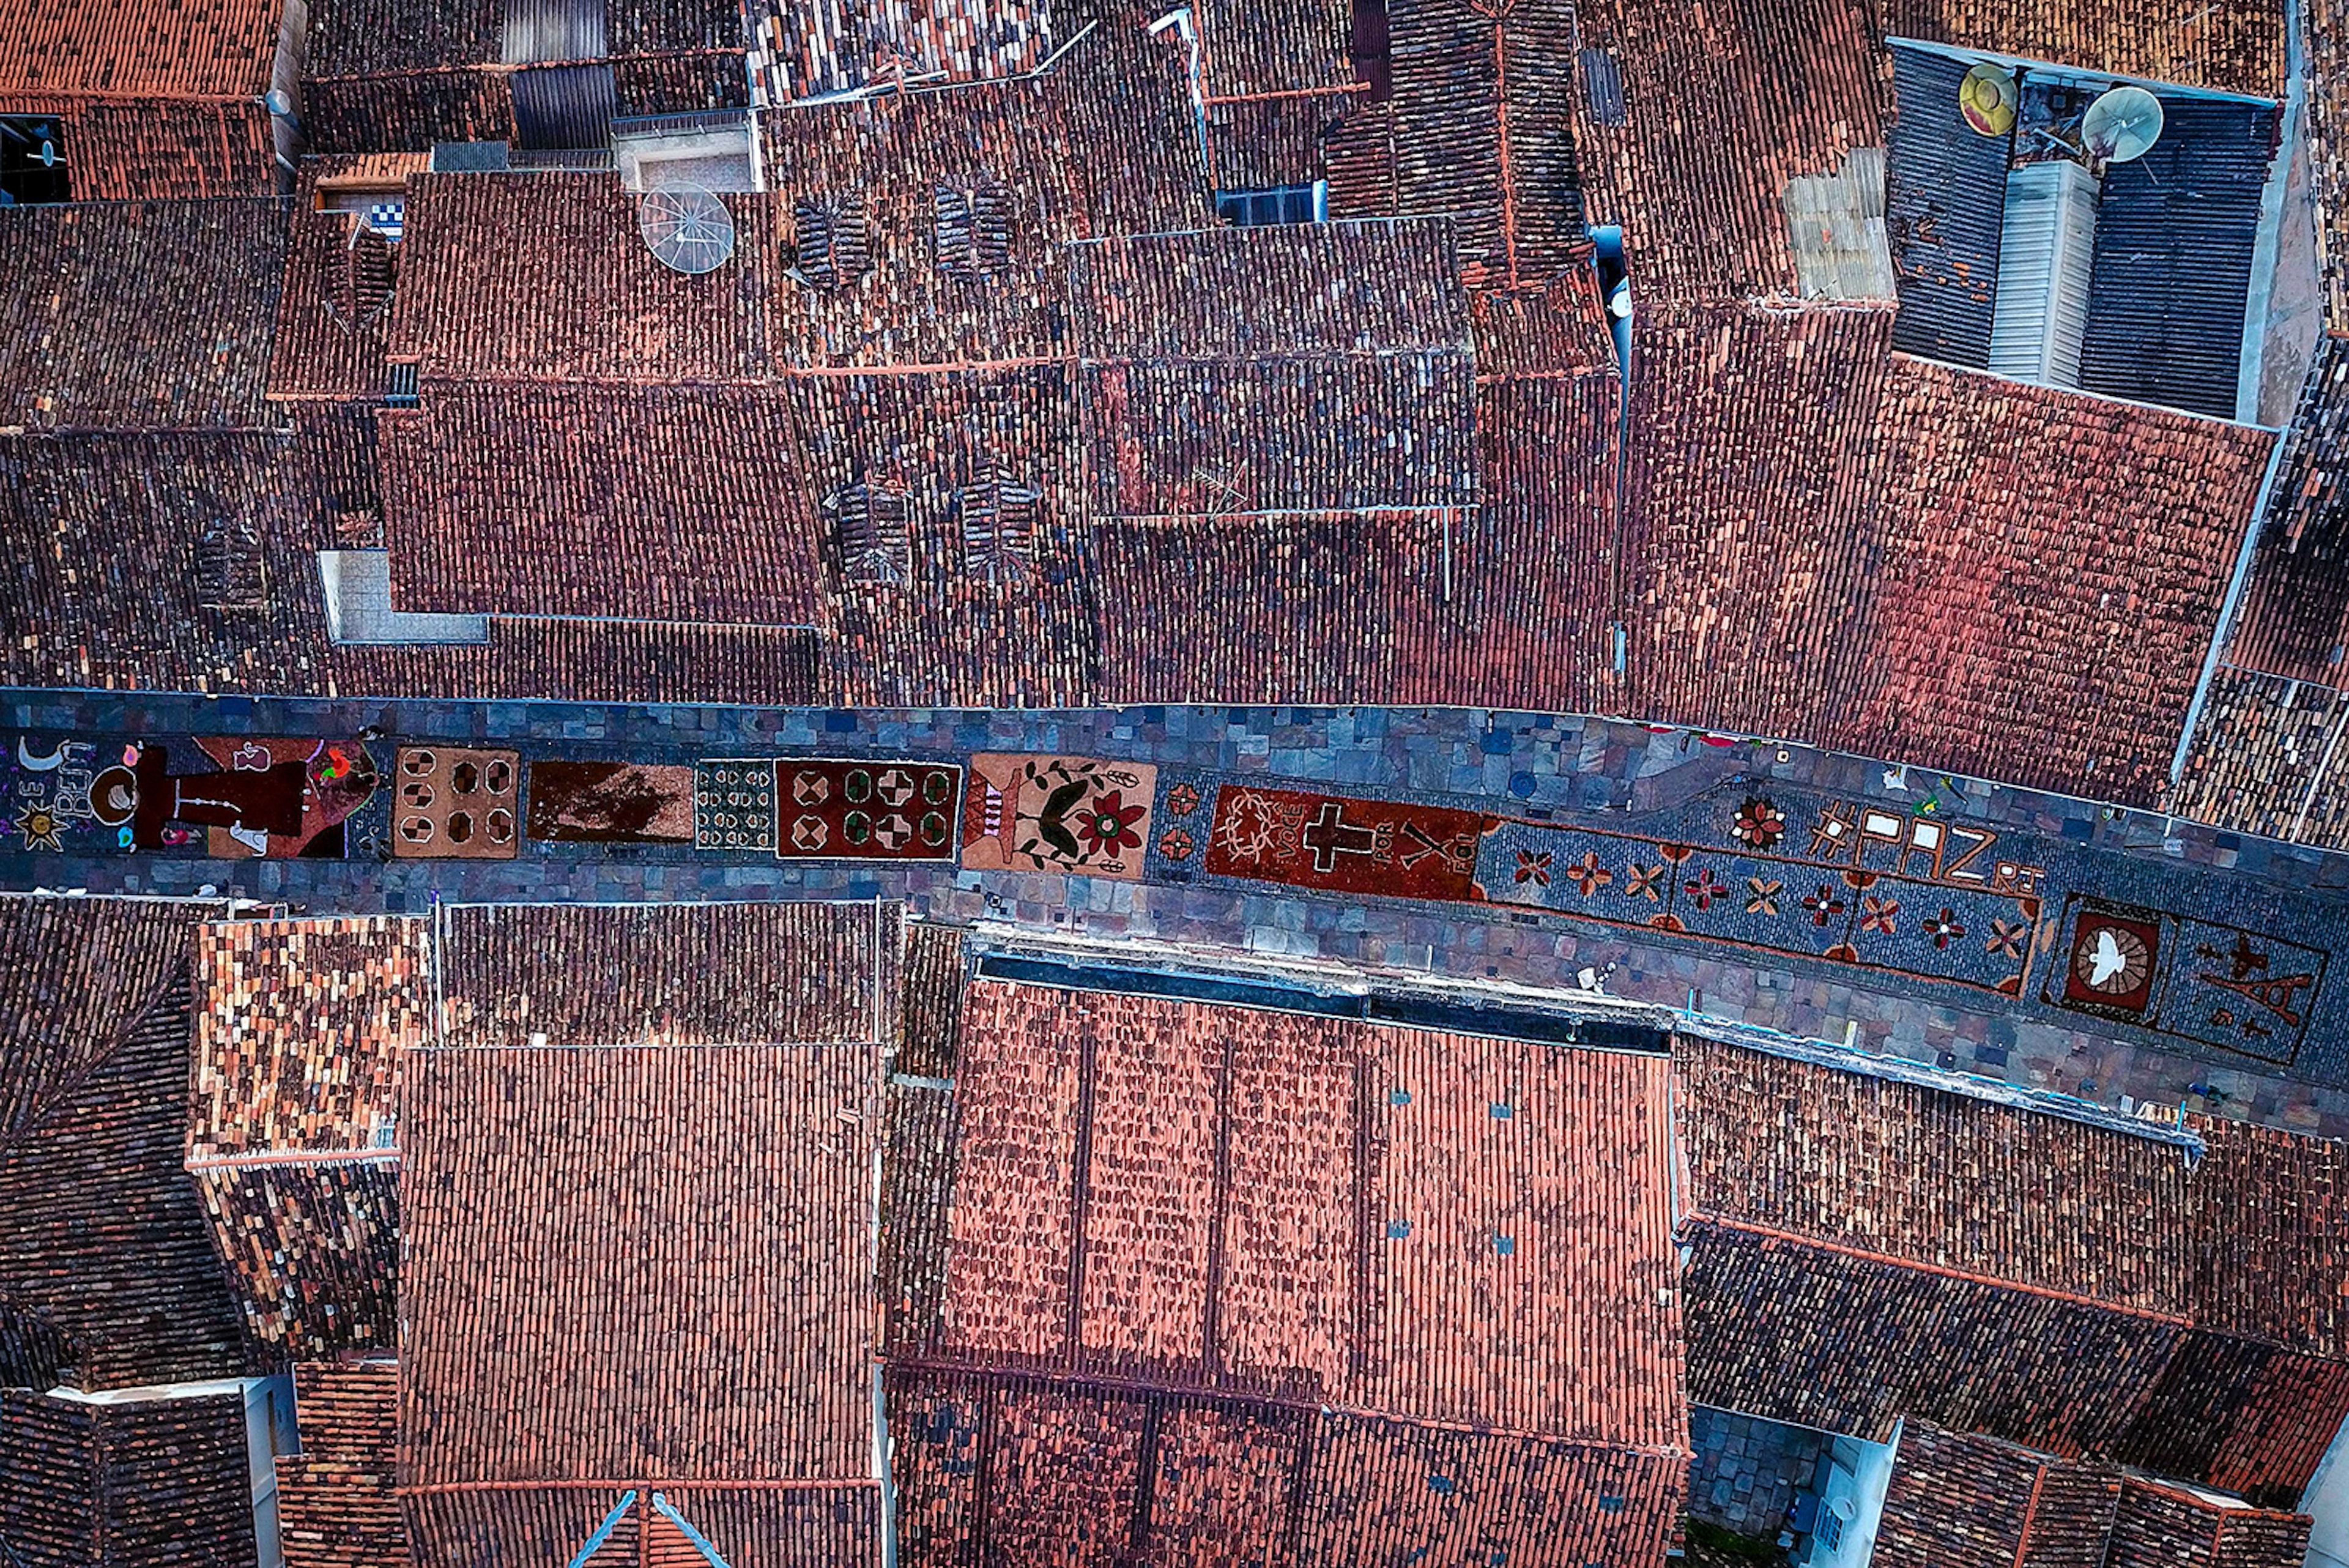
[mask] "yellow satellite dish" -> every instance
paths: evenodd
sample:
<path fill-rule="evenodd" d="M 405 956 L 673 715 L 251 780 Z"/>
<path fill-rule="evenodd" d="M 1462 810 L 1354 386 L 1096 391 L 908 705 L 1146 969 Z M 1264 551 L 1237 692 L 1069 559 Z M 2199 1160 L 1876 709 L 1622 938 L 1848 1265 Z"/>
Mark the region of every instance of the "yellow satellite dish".
<path fill-rule="evenodd" d="M 2019 93 L 2014 74 L 2007 68 L 1989 62 L 1971 67 L 1962 80 L 1959 93 L 1960 108 L 1966 121 L 1974 131 L 1984 136 L 2003 136 L 2011 132 L 2016 120 Z"/>

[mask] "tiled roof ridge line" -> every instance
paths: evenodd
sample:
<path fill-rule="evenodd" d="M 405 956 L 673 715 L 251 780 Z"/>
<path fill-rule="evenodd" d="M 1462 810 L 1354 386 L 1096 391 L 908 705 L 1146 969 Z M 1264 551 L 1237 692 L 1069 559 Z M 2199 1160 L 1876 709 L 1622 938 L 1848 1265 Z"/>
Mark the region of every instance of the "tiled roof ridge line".
<path fill-rule="evenodd" d="M 1899 309 L 1897 298 L 1874 298 L 1828 299 L 1775 293 L 1747 296 L 1739 302 L 1748 313 L 1773 317 L 1893 314 Z M 1661 308 L 1668 313 L 1671 308 L 1668 305 Z"/>
<path fill-rule="evenodd" d="M 2207 1152 L 2207 1140 L 2179 1121 L 2153 1121 L 2059 1091 L 2033 1089 L 1893 1056 L 1879 1055 L 1833 1042 L 1795 1036 L 1761 1026 L 1681 1009 L 1667 1009 L 1683 1022 L 1679 1031 L 1713 1042 L 1882 1081 L 1956 1095 L 1975 1102 L 2067 1120 L 2113 1134 L 2171 1145 L 2181 1150 L 2190 1168 Z"/>
<path fill-rule="evenodd" d="M 1141 242 L 1211 239 L 1248 233 L 1246 229 L 1227 225 L 1211 228 L 1156 230 L 1137 234 L 1111 234 L 1081 235 L 1055 243 L 1058 249 L 1071 250 L 1086 247 L 1130 246 Z M 1404 213 L 1361 214 L 1327 220 L 1312 226 L 1320 229 L 1366 228 L 1371 226 L 1431 225 L 1454 223 L 1458 214 L 1449 212 Z"/>
<path fill-rule="evenodd" d="M 629 1480 L 600 1479 L 479 1480 L 419 1483 L 394 1487 L 394 1496 L 408 1497 L 464 1493 L 543 1490 L 596 1490 L 656 1486 L 673 1491 L 792 1491 L 796 1490 L 878 1489 L 882 1483 L 878 1477 L 844 1478 Z"/>
<path fill-rule="evenodd" d="M 1693 1210 L 1685 1224 L 1736 1231 L 1764 1239 L 1822 1251 L 1859 1261 L 1927 1273 L 1998 1290 L 2011 1291 L 2182 1329 L 2197 1328 L 2197 1321 L 2184 1315 L 2115 1303 L 2047 1286 L 2020 1282 L 1884 1252 L 1749 1221 Z"/>
<path fill-rule="evenodd" d="M 1214 513 L 1143 513 L 1098 512 L 1093 514 L 1097 520 L 1141 525 L 1195 524 L 1202 520 L 1218 522 L 1237 518 L 1287 519 L 1291 518 L 1319 519 L 1338 518 L 1362 521 L 1432 519 L 1479 509 L 1481 502 L 1456 505 L 1378 505 L 1342 507 L 1287 507 L 1243 508 Z"/>
<path fill-rule="evenodd" d="M 562 67 L 575 67 L 623 62 L 694 58 L 707 57 L 741 57 L 742 49 L 698 46 L 686 47 L 616 53 L 570 59 L 519 62 L 492 61 L 416 67 L 336 75 L 305 75 L 305 81 L 323 83 L 364 83 L 420 77 L 472 74 L 512 75 L 523 71 Z M 231 101 L 243 101 L 252 95 L 243 95 Z"/>
<path fill-rule="evenodd" d="M 1897 348 L 1889 350 L 1889 359 L 1907 359 L 1960 376 L 1998 384 L 2011 394 L 2029 397 L 2046 396 L 2057 403 L 2075 400 L 2085 405 L 2124 409 L 2151 415 L 2168 417 L 2192 423 L 2257 431 L 2282 440 L 2288 432 L 2288 427 L 2269 425 L 2084 389 L 2020 381 L 1987 369 L 1915 354 Z M 2259 508 L 2253 507 L 2254 519 L 2259 515 Z"/>
<path fill-rule="evenodd" d="M 2230 656 L 2222 656 L 2219 662 L 2220 668 L 2239 673 L 2270 680 L 2284 681 L 2297 687 L 2304 687 L 2334 693 L 2349 692 L 2349 677 L 2340 684 L 2283 673 L 2265 669 L 2255 663 L 2247 663 Z"/>
<path fill-rule="evenodd" d="M 1251 367 L 1326 363 L 1334 360 L 1456 358 L 1475 360 L 1478 351 L 1474 342 L 1441 342 L 1430 344 L 1371 346 L 1354 345 L 1278 349 L 1258 353 L 1226 351 L 1222 352 L 1077 356 L 1080 365 L 1087 369 L 1139 367 L 1167 368 L 1243 366 Z"/>
<path fill-rule="evenodd" d="M 342 1163 L 397 1164 L 401 1153 L 395 1147 L 362 1147 L 345 1149 L 321 1150 L 273 1150 L 248 1154 L 189 1156 L 182 1161 L 185 1170 L 195 1171 Z"/>
<path fill-rule="evenodd" d="M 650 1036 L 634 1040 L 612 1040 L 473 1044 L 421 1044 L 404 1048 L 414 1053 L 483 1055 L 504 1053 L 607 1052 L 640 1051 L 694 1052 L 868 1050 L 886 1043 L 871 1039 L 787 1040 L 666 1040 Z"/>
<path fill-rule="evenodd" d="M 2128 72 L 2094 68 L 1914 36 L 1886 31 L 1881 41 L 1888 47 L 1898 45 L 1967 64 L 1987 61 L 2088 78 L 2103 78 L 2150 86 L 2181 96 L 2281 106 L 2282 99 L 2134 75 Z M 2276 62 L 2290 75 L 2289 59 Z"/>
<path fill-rule="evenodd" d="M 2043 1458 L 2034 1464 L 2032 1489 L 2018 1537 L 2013 1568 L 2023 1568 L 2029 1549 L 2048 1469 L 2047 1461 Z"/>
<path fill-rule="evenodd" d="M 986 1365 L 943 1355 L 905 1355 L 885 1357 L 887 1370 L 953 1376 L 992 1383 L 1030 1382 L 1059 1391 L 1092 1389 L 1115 1394 L 1193 1400 L 1218 1407 L 1237 1405 L 1293 1412 L 1372 1419 L 1421 1428 L 1515 1440 L 1538 1441 L 1647 1458 L 1688 1459 L 1692 1451 L 1669 1444 L 1641 1444 L 1518 1427 L 1465 1421 L 1242 1388 L 1194 1386 L 1043 1363 Z"/>
<path fill-rule="evenodd" d="M 993 359 L 842 366 L 778 366 L 750 376 L 680 376 L 583 374 L 543 370 L 466 371 L 423 376 L 420 391 L 428 396 L 424 404 L 390 410 L 402 418 L 429 417 L 429 395 L 454 388 L 574 387 L 623 389 L 779 389 L 792 382 L 862 377 L 903 378 L 928 375 L 977 374 L 1058 367 L 1074 371 L 1081 363 L 1073 353 Z M 413 352 L 387 355 L 387 362 L 427 365 L 426 356 Z M 1412 351 L 1431 354 L 1467 351 L 1445 348 Z M 1310 359 L 1326 356 L 1299 356 Z"/>

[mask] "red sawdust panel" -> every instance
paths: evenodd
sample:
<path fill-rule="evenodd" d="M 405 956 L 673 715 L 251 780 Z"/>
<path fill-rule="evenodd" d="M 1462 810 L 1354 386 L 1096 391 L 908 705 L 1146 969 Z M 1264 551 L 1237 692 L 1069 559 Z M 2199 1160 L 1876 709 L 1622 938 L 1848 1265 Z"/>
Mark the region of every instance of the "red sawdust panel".
<path fill-rule="evenodd" d="M 1229 1096 L 1228 1187 L 1216 1312 L 1218 1361 L 1224 1382 L 1281 1388 L 1302 1383 L 1309 1397 L 1334 1397 L 1345 1376 L 1361 1289 L 1356 1216 L 1356 1065 L 1360 1054 L 1360 1028 L 1329 1020 L 1267 1014 L 1254 1018 L 1233 1038 Z"/>
<path fill-rule="evenodd" d="M 981 981 L 965 995 L 958 1086 L 960 1163 L 952 1213 L 942 1345 L 956 1352 L 1042 1357 L 1065 1352 L 1072 1234 L 1072 1174 L 1080 1127 L 1077 1094 L 1082 1045 L 1058 1012 L 1040 1002 L 1053 994 Z"/>
<path fill-rule="evenodd" d="M 1226 1015 L 1144 998 L 1062 992 L 1060 1011 L 1096 1042 L 1084 1215 L 1081 1350 L 1089 1366 L 1194 1377 L 1204 1355 L 1210 1231 L 1216 1202 L 1219 1084 L 1226 1053 Z"/>
<path fill-rule="evenodd" d="M 1403 1415 L 1599 1441 L 1684 1448 L 1687 1442 L 1671 1251 L 1665 1100 L 1670 1067 L 1665 1058 L 1583 1052 L 1451 1033 L 1381 1029 L 1372 1100 L 1383 1156 L 1371 1241 L 1382 1285 L 1381 1341 L 1354 1404 Z"/>

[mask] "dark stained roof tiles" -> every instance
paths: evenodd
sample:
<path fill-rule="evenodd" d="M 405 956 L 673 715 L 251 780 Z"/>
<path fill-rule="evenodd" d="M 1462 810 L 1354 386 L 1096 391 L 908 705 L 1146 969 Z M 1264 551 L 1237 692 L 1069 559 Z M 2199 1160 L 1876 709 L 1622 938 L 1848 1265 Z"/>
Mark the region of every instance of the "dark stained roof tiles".
<path fill-rule="evenodd" d="M 1901 1415 L 1974 1430 L 2068 1456 L 2117 1442 L 2187 1332 L 2174 1323 L 1720 1226 L 1696 1225 L 1687 1234 L 1692 1260 L 1682 1279 L 1691 1401 L 1882 1441 Z"/>
<path fill-rule="evenodd" d="M 1210 99 L 1311 92 L 1327 95 L 1355 85 L 1350 60 L 1354 31 L 1354 14 L 1350 0 L 1204 0 L 1195 16 L 1200 42 L 1199 70 L 1203 90 Z"/>
<path fill-rule="evenodd" d="M 252 1568 L 257 1557 L 243 1398 L 233 1394 L 94 1406 L 12 1388 L 0 1391 L 0 1495 L 9 1499 L 6 1530 L 12 1554 L 32 1568 L 104 1562 L 150 1563 L 162 1568 Z"/>
<path fill-rule="evenodd" d="M 2210 1171 L 2190 1176 L 2177 1147 L 1992 1102 L 1687 1038 L 1679 1046 L 1688 1176 L 1683 1201 L 1693 1213 L 1737 1226 L 1810 1238 L 1870 1253 L 2094 1299 L 2108 1304 L 2182 1316 L 2190 1289 L 2176 1248 L 2178 1219 Z"/>
<path fill-rule="evenodd" d="M 0 247 L 11 259 L 0 279 L 0 296 L 16 327 L 0 345 L 0 423 L 32 429 L 249 427 L 276 423 L 262 400 L 279 275 L 284 265 L 283 210 L 269 201 L 36 203 L 0 209 Z"/>
<path fill-rule="evenodd" d="M 301 1452 L 276 1458 L 279 1536 L 286 1568 L 406 1568 L 410 1561 L 406 1532 L 393 1489 L 398 1368 L 388 1359 L 303 1363 L 294 1372 Z"/>
<path fill-rule="evenodd" d="M 2284 26 L 2282 9 L 2252 0 L 2225 0 L 2177 19 L 2147 12 L 2126 0 L 1889 0 L 1880 21 L 1885 34 L 2059 63 L 2093 74 L 2124 75 L 2190 87 L 2281 99 L 2285 84 Z"/>
<path fill-rule="evenodd" d="M 285 270 L 272 341 L 267 389 L 272 399 L 331 398 L 376 401 L 385 392 L 385 345 L 390 302 L 365 286 L 365 259 L 354 242 L 355 215 L 316 210 L 317 182 L 323 178 L 361 175 L 397 178 L 419 169 L 424 160 L 410 157 L 312 159 L 305 161 L 287 223 Z M 388 258 L 396 267 L 407 253 L 394 249 Z"/>
<path fill-rule="evenodd" d="M 0 1149 L 36 1128 L 78 1083 L 98 1069 L 150 1012 L 169 1002 L 201 919 L 213 908 L 158 898 L 66 898 L 18 894 L 0 897 L 0 1018 L 7 1033 L 0 1040 Z"/>
<path fill-rule="evenodd" d="M 273 1360 L 390 1348 L 395 1345 L 398 1263 L 398 1180 L 396 1164 L 383 1160 L 312 1160 L 201 1167 L 188 1173 L 211 1222 L 213 1246 L 253 1341 Z"/>
<path fill-rule="evenodd" d="M 894 1038 L 902 914 L 895 905 L 775 902 L 627 906 L 543 905 L 449 905 L 440 915 L 439 984 L 444 1011 L 438 1044 L 459 1048 L 878 1042 Z"/>
<path fill-rule="evenodd" d="M 1999 1441 L 1947 1431 L 1921 1420 L 1904 1424 L 1871 1560 L 1884 1568 L 2102 1568 L 2106 1540 L 2121 1490 L 2121 1474 L 2108 1466 L 2073 1463 Z"/>
<path fill-rule="evenodd" d="M 419 408 L 381 417 L 393 602 L 406 610 L 809 627 L 823 624 L 813 504 L 797 466 L 792 399 L 743 389 L 544 387 L 429 384 Z"/>
<path fill-rule="evenodd" d="M 1072 246 L 1068 253 L 1071 348 L 1087 360 L 1180 360 L 1400 350 L 1460 350 L 1468 345 L 1465 300 L 1454 283 L 1451 224 L 1436 221 L 1238 227 L 1101 241 Z"/>
<path fill-rule="evenodd" d="M 273 1152 L 358 1150 L 388 1147 L 394 1124 L 396 1056 L 421 1044 L 432 1020 L 425 921 L 413 916 L 221 922 L 202 927 L 196 944 L 196 983 L 206 1001 L 196 1017 L 195 1110 L 188 1153 L 198 1160 Z"/>
<path fill-rule="evenodd" d="M 256 96 L 267 88 L 284 7 L 279 0 L 203 0 L 161 12 L 131 0 L 27 0 L 16 10 L 5 41 L 0 41 L 0 95 L 31 97 L 218 98 Z"/>
<path fill-rule="evenodd" d="M 241 98 L 217 101 L 96 99 L 85 101 L 64 114 L 74 199 L 78 202 L 227 197 L 270 197 L 276 194 L 273 120 L 257 99 Z"/>
<path fill-rule="evenodd" d="M 1437 701 L 1469 679 L 1480 660 L 1449 628 L 1458 611 L 1447 609 L 1446 546 L 1465 553 L 1476 522 L 1473 507 L 1451 513 L 1419 511 L 1100 520 L 1092 528 L 1091 560 L 1097 600 L 1106 605 L 1182 607 L 1181 615 L 1109 613 L 1100 619 L 1100 700 L 1113 703 L 1198 701 L 1238 702 L 1345 701 L 1350 693 L 1376 691 L 1391 701 Z M 1454 590 L 1464 604 L 1472 588 L 1463 570 Z"/>
<path fill-rule="evenodd" d="M 409 1056 L 403 1083 L 403 1239 L 400 1480 L 409 1485 L 600 1480 L 722 1483 L 868 1478 L 872 1462 L 872 1190 L 878 1058 L 874 1046 L 666 1046 L 592 1049 L 424 1050 Z M 672 974 L 703 986 L 709 970 Z"/>
<path fill-rule="evenodd" d="M 2305 1516 L 2283 1511 L 2247 1508 L 2231 1498 L 2212 1497 L 2147 1478 L 2130 1476 L 2124 1481 L 2105 1568 L 2291 1568 L 2305 1559 L 2313 1522 Z"/>
<path fill-rule="evenodd" d="M 516 134 L 510 82 L 504 73 L 462 68 L 361 78 L 314 78 L 305 84 L 305 121 L 310 150 L 322 153 L 356 153 L 391 150 L 427 153 L 437 141 L 511 140 Z"/>
<path fill-rule="evenodd" d="M 1092 513 L 1102 516 L 1166 516 L 1467 506 L 1477 500 L 1474 366 L 1462 352 L 1386 356 L 1111 365 L 1087 369 L 1083 401 L 1088 466 L 1093 477 Z"/>

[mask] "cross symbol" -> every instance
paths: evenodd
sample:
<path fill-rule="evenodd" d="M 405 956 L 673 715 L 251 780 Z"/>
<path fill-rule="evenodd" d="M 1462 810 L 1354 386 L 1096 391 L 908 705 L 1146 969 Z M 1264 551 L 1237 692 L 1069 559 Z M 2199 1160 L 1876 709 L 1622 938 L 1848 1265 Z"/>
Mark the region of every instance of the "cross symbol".
<path fill-rule="evenodd" d="M 1374 828 L 1343 823 L 1343 804 L 1330 800 L 1322 805 L 1318 815 L 1302 831 L 1299 843 L 1313 853 L 1315 871 L 1326 874 L 1336 869 L 1338 855 L 1373 855 L 1378 841 Z"/>

